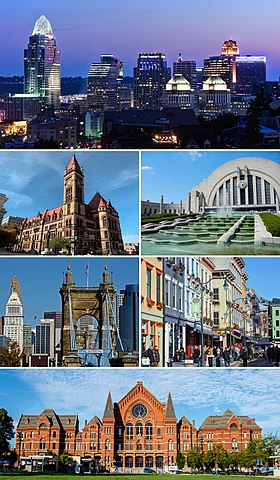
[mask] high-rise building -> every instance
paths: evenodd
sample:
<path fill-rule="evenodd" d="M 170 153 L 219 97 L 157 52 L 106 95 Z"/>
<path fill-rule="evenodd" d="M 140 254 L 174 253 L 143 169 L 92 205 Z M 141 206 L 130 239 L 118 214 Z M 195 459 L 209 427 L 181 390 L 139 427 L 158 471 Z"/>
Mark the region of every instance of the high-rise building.
<path fill-rule="evenodd" d="M 20 292 L 20 286 L 18 280 L 14 277 L 11 281 L 10 292 L 10 296 L 6 305 L 6 309 L 4 321 L 4 335 L 9 338 L 13 341 L 17 342 L 21 350 L 23 349 L 23 323 L 24 325 L 23 307 Z"/>
<path fill-rule="evenodd" d="M 120 328 L 120 307 L 123 305 L 124 293 L 118 293 L 116 297 L 116 321 L 118 329 Z"/>
<path fill-rule="evenodd" d="M 203 83 L 211 76 L 219 76 L 226 84 L 228 89 L 232 89 L 233 71 L 233 67 L 234 59 L 230 56 L 212 56 L 204 60 L 203 77 Z"/>
<path fill-rule="evenodd" d="M 94 112 L 102 112 L 108 110 L 118 110 L 118 86 L 121 85 L 123 77 L 123 62 L 112 55 L 107 54 L 105 55 L 101 55 L 100 63 L 92 63 L 88 76 L 87 83 L 87 104 Z"/>
<path fill-rule="evenodd" d="M 139 286 L 136 284 L 132 284 L 130 285 L 126 285 L 124 290 L 121 290 L 121 294 L 123 294 L 123 303 L 119 310 L 120 326 L 120 334 L 123 345 L 125 351 L 139 350 Z"/>
<path fill-rule="evenodd" d="M 139 54 L 137 66 L 134 69 L 134 107 L 141 109 L 159 109 L 162 105 L 162 95 L 166 84 L 171 77 L 171 71 L 169 67 L 167 67 L 167 63 L 165 55 L 161 53 L 144 53 Z"/>
<path fill-rule="evenodd" d="M 35 354 L 46 354 L 53 358 L 55 354 L 55 346 L 54 319 L 42 319 L 40 325 L 36 325 L 35 346 Z"/>
<path fill-rule="evenodd" d="M 24 352 L 27 357 L 31 355 L 32 353 L 32 329 L 31 325 L 23 325 L 23 346 Z"/>
<path fill-rule="evenodd" d="M 195 101 L 197 104 L 198 86 L 198 74 L 196 64 L 196 62 L 192 60 L 183 60 L 181 53 L 180 52 L 178 58 L 176 62 L 173 62 L 173 75 L 180 74 L 190 83 L 191 87 L 194 91 L 195 97 Z"/>
<path fill-rule="evenodd" d="M 245 56 L 240 56 L 235 59 L 236 69 L 236 93 L 240 95 L 252 95 L 256 94 L 257 90 L 262 86 L 266 80 L 266 56 L 255 56 L 247 55 Z"/>
<path fill-rule="evenodd" d="M 230 38 L 229 40 L 224 41 L 221 51 L 221 55 L 224 56 L 238 56 L 239 54 L 239 47 L 236 41 Z"/>
<path fill-rule="evenodd" d="M 61 89 L 60 72 L 60 52 L 57 48 L 56 41 L 49 21 L 43 14 L 36 22 L 32 34 L 29 38 L 28 48 L 24 50 L 24 93 L 34 95 L 38 94 L 45 98 L 46 104 L 59 105 L 59 98 Z"/>

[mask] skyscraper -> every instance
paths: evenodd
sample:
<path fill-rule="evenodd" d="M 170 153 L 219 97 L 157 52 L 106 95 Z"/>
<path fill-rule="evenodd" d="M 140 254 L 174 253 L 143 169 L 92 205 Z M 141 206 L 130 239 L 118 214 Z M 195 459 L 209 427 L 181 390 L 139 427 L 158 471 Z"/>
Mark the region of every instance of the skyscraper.
<path fill-rule="evenodd" d="M 244 95 L 254 95 L 258 89 L 262 86 L 266 80 L 266 56 L 255 56 L 247 55 L 237 57 L 235 61 L 236 65 L 236 90 L 237 94 Z"/>
<path fill-rule="evenodd" d="M 20 286 L 18 281 L 15 277 L 11 280 L 10 291 L 10 296 L 6 305 L 6 311 L 4 319 L 4 335 L 9 338 L 13 341 L 17 342 L 21 350 L 23 349 L 23 325 L 24 323 L 23 308 L 20 291 Z"/>
<path fill-rule="evenodd" d="M 121 290 L 120 293 L 124 295 L 123 298 L 123 303 L 119 309 L 120 335 L 122 340 L 123 346 L 125 351 L 131 351 L 139 349 L 139 286 L 135 284 L 125 285 L 125 290 Z"/>
<path fill-rule="evenodd" d="M 229 56 L 212 56 L 204 60 L 203 77 L 203 82 L 205 82 L 209 77 L 214 76 L 219 76 L 226 84 L 228 89 L 232 89 L 233 71 L 233 65 L 234 61 L 233 57 Z"/>
<path fill-rule="evenodd" d="M 141 109 L 159 109 L 162 105 L 162 95 L 166 84 L 171 77 L 171 72 L 169 67 L 167 67 L 167 63 L 165 55 L 161 53 L 145 53 L 139 54 L 137 66 L 134 69 L 134 107 Z"/>
<path fill-rule="evenodd" d="M 236 41 L 230 38 L 229 40 L 224 41 L 221 51 L 221 55 L 228 56 L 238 56 L 239 54 L 239 47 Z"/>
<path fill-rule="evenodd" d="M 195 97 L 195 101 L 197 104 L 198 88 L 198 78 L 197 71 L 196 62 L 192 60 L 183 60 L 181 53 L 180 52 L 177 61 L 173 62 L 173 75 L 180 74 L 190 83 L 191 87 L 194 91 Z"/>
<path fill-rule="evenodd" d="M 99 63 L 92 63 L 87 80 L 87 105 L 92 108 L 93 111 L 98 112 L 102 112 L 108 110 L 116 110 L 118 105 L 118 86 L 121 85 L 123 76 L 123 62 L 110 54 L 102 55 Z"/>
<path fill-rule="evenodd" d="M 32 34 L 29 38 L 28 48 L 24 50 L 24 93 L 29 94 L 38 94 L 45 98 L 46 104 L 59 105 L 59 99 L 61 86 L 60 81 L 60 52 L 57 48 L 55 39 L 50 22 L 43 14 L 36 22 Z"/>

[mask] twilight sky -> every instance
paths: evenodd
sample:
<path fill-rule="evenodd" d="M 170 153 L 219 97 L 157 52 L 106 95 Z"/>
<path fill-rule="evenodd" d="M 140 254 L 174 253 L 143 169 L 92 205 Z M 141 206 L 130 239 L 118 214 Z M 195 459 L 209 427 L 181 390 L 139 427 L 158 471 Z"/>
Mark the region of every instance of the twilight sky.
<path fill-rule="evenodd" d="M 63 203 L 63 181 L 64 169 L 70 162 L 73 152 L 69 151 L 51 151 L 7 152 L 1 151 L 0 162 L 0 192 L 5 194 L 9 199 L 5 204 L 7 215 L 23 217 L 31 217 L 44 210 L 54 208 Z M 123 152 L 79 151 L 74 153 L 80 165 L 84 168 L 85 188 L 85 202 L 88 204 L 97 191 L 107 200 L 110 199 L 112 204 L 119 213 L 122 233 L 125 242 L 138 242 L 138 177 L 139 173 L 138 152 Z"/>
<path fill-rule="evenodd" d="M 6 408 L 16 424 L 21 414 L 40 414 L 44 408 L 52 408 L 59 414 L 79 414 L 80 425 L 81 429 L 85 419 L 89 420 L 95 415 L 102 418 L 109 388 L 111 390 L 113 402 L 117 402 L 136 384 L 137 380 L 142 380 L 145 387 L 149 389 L 160 401 L 166 402 L 169 389 L 172 395 L 178 421 L 184 415 L 190 420 L 195 419 L 197 428 L 208 415 L 221 415 L 228 408 L 238 415 L 247 415 L 256 419 L 257 423 L 263 428 L 263 433 L 280 430 L 279 401 L 278 395 L 280 375 L 279 369 L 242 369 L 217 371 L 220 369 L 177 369 L 176 374 L 170 369 L 159 369 L 31 369 L 0 369 L 0 407 Z"/>
<path fill-rule="evenodd" d="M 34 325 L 40 323 L 40 320 L 43 316 L 44 311 L 61 311 L 61 298 L 59 292 L 63 279 L 63 273 L 67 271 L 68 259 L 55 257 L 51 258 L 42 258 L 36 257 L 32 258 L 6 257 L 0 258 L 0 315 L 5 315 L 5 306 L 10 294 L 10 281 L 15 274 L 20 284 L 22 300 L 24 311 L 24 323 Z M 89 286 L 98 286 L 101 281 L 106 259 L 104 258 L 88 258 L 71 258 L 70 263 L 73 279 L 77 286 L 86 286 L 86 267 L 88 264 L 88 282 Z M 138 284 L 138 258 L 110 258 L 108 259 L 108 269 L 111 274 L 111 279 L 117 290 L 124 289 L 126 284 Z M 37 319 L 33 320 L 36 315 Z"/>
<path fill-rule="evenodd" d="M 268 60 L 268 79 L 278 80 L 280 70 L 278 49 L 280 37 L 279 25 L 280 5 L 277 0 L 236 0 L 232 2 L 218 0 L 194 2 L 190 0 L 142 0 L 138 2 L 129 0 L 104 0 L 100 2 L 89 0 L 47 0 L 14 0 L 10 2 L 1 2 L 1 14 L 0 45 L 4 46 L 0 53 L 0 75 L 23 74 L 23 51 L 27 44 L 36 20 L 43 14 L 50 20 L 62 55 L 62 75 L 86 76 L 92 61 L 98 61 L 101 53 L 113 53 L 124 61 L 124 71 L 126 75 L 131 75 L 139 53 L 160 51 L 166 53 L 169 66 L 177 58 L 178 52 L 182 52 L 184 58 L 196 60 L 199 66 L 203 64 L 203 59 L 220 53 L 222 43 L 231 36 L 238 42 L 241 54 L 266 55 Z"/>

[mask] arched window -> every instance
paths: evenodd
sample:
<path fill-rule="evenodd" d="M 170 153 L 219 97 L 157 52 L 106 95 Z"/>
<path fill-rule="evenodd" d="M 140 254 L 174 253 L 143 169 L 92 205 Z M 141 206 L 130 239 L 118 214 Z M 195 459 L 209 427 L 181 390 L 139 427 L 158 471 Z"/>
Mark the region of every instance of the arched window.
<path fill-rule="evenodd" d="M 173 451 L 174 449 L 174 444 L 172 439 L 169 439 L 168 444 L 168 449 L 169 451 Z"/>
<path fill-rule="evenodd" d="M 45 440 L 46 439 L 42 438 L 40 440 L 40 450 L 42 450 L 46 449 L 46 445 Z"/>
<path fill-rule="evenodd" d="M 105 442 L 105 446 L 106 450 L 110 450 L 111 448 L 110 441 L 108 438 Z"/>
<path fill-rule="evenodd" d="M 153 428 L 151 423 L 147 423 L 146 426 L 146 439 L 151 440 L 153 437 Z"/>
<path fill-rule="evenodd" d="M 128 423 L 126 426 L 126 438 L 130 440 L 134 439 L 133 438 L 133 427 L 132 423 Z"/>
<path fill-rule="evenodd" d="M 53 438 L 56 438 L 56 431 L 54 431 L 53 434 Z"/>
<path fill-rule="evenodd" d="M 237 450 L 238 449 L 238 445 L 236 440 L 234 437 L 232 440 L 232 450 Z"/>
<path fill-rule="evenodd" d="M 41 423 L 39 426 L 39 429 L 47 429 L 48 428 L 46 424 L 45 423 Z"/>
<path fill-rule="evenodd" d="M 230 426 L 231 429 L 237 429 L 238 427 L 238 425 L 236 423 L 232 423 Z"/>
<path fill-rule="evenodd" d="M 143 433 L 143 425 L 141 423 L 137 423 L 136 428 L 136 435 L 141 435 L 142 437 Z"/>
<path fill-rule="evenodd" d="M 159 427 L 157 430 L 157 435 L 161 435 L 161 430 Z"/>

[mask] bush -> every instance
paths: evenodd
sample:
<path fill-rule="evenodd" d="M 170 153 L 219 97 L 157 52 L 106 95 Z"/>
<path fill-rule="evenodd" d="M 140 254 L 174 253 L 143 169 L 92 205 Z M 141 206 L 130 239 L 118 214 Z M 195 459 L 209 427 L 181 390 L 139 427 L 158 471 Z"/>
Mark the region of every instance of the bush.
<path fill-rule="evenodd" d="M 280 217 L 270 213 L 264 213 L 260 214 L 260 216 L 262 219 L 267 229 L 272 235 L 276 237 L 280 237 Z"/>

